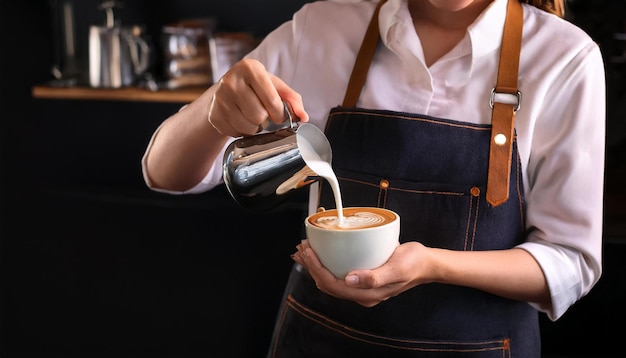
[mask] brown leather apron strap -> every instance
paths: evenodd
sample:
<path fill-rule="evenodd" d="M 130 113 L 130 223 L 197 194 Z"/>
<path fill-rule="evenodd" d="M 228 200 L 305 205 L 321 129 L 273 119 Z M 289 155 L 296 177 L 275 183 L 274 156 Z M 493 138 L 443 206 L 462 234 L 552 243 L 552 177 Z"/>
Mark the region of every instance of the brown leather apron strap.
<path fill-rule="evenodd" d="M 515 112 L 519 109 L 521 97 L 517 87 L 520 49 L 521 50 L 523 19 L 523 10 L 519 0 L 509 0 L 502 41 L 497 83 L 491 94 L 490 101 L 492 108 L 492 131 L 490 147 L 488 177 L 486 198 L 491 205 L 497 206 L 505 202 L 508 198 L 510 186 L 510 179 L 514 133 L 514 126 Z M 494 102 L 496 93 L 502 93 L 516 96 L 517 103 L 510 103 Z"/>
<path fill-rule="evenodd" d="M 492 91 L 490 103 L 493 109 L 492 114 L 492 135 L 490 149 L 487 190 L 486 196 L 489 203 L 494 206 L 500 205 L 508 199 L 512 156 L 512 147 L 514 136 L 514 117 L 520 103 L 521 95 L 517 88 L 518 73 L 523 21 L 523 10 L 519 0 L 509 0 L 501 47 L 500 60 L 496 87 Z M 363 87 L 380 38 L 378 16 L 381 7 L 387 0 L 380 0 L 371 19 L 353 68 L 344 99 L 343 107 L 355 107 Z M 518 102 L 514 104 L 495 102 L 495 95 L 504 93 L 516 96 Z"/>
<path fill-rule="evenodd" d="M 354 66 L 350 78 L 343 102 L 343 107 L 355 107 L 360 95 L 369 71 L 369 68 L 375 53 L 380 37 L 379 20 L 379 13 L 381 7 L 387 0 L 380 0 L 371 19 L 360 49 Z"/>

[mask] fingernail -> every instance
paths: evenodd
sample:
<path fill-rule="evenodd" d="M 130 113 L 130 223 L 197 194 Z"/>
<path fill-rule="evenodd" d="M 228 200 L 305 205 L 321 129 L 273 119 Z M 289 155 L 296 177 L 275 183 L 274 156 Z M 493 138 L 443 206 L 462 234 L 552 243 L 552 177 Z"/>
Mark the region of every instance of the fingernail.
<path fill-rule="evenodd" d="M 359 282 L 359 277 L 356 275 L 350 275 L 346 276 L 345 280 L 348 285 L 357 285 Z"/>

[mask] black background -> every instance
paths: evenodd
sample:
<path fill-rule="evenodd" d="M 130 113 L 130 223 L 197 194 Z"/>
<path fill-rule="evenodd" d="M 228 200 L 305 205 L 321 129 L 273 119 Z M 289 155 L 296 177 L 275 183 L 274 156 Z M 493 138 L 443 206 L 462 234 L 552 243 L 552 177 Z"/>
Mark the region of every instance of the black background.
<path fill-rule="evenodd" d="M 50 1 L 0 1 L 0 197 L 1 303 L 0 357 L 262 357 L 265 353 L 291 262 L 289 256 L 303 235 L 304 197 L 297 197 L 274 213 L 252 215 L 236 206 L 222 187 L 205 194 L 177 197 L 146 190 L 138 163 L 155 127 L 181 104 L 37 99 L 31 96 L 32 86 L 52 80 L 50 69 L 56 60 Z M 624 278 L 626 247 L 623 232 L 610 231 L 605 237 L 605 273 L 594 291 L 571 308 L 559 321 L 551 323 L 542 315 L 544 356 L 624 357 L 626 287 Z M 158 51 L 160 26 L 183 18 L 216 17 L 221 31 L 247 31 L 260 38 L 307 1 L 274 0 L 270 1 L 168 1 L 128 0 L 119 16 L 125 24 L 143 24 Z M 626 134 L 622 111 L 624 100 L 624 66 L 618 59 L 625 48 L 611 36 L 615 32 L 624 32 L 624 1 L 574 1 L 574 20 L 587 29 L 601 45 L 606 56 L 609 87 L 609 139 L 608 158 L 611 171 L 623 171 L 623 139 Z M 100 24 L 103 18 L 95 0 L 74 2 L 80 66 L 85 66 L 86 36 L 89 25 Z M 611 212 L 612 220 L 623 223 L 625 218 Z M 157 57 L 151 70 L 160 73 Z"/>

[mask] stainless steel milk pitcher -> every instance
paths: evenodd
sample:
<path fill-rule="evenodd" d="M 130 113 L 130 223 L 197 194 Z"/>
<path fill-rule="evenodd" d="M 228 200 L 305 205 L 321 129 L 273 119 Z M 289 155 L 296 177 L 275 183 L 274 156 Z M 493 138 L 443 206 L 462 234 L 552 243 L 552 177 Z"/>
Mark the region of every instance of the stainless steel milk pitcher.
<path fill-rule="evenodd" d="M 105 1 L 100 6 L 106 13 L 106 26 L 90 26 L 89 35 L 89 83 L 91 87 L 102 88 L 118 88 L 132 85 L 149 68 L 151 48 L 143 37 L 143 28 L 139 26 L 122 26 L 118 25 L 113 13 L 113 8 L 119 3 L 114 1 Z"/>
<path fill-rule="evenodd" d="M 305 144 L 307 150 L 316 152 L 322 160 L 330 162 L 331 158 L 330 144 L 322 131 L 313 125 L 307 123 L 299 124 L 288 103 L 285 102 L 285 121 L 282 128 L 269 132 L 264 132 L 251 136 L 242 137 L 231 143 L 225 151 L 223 163 L 223 177 L 226 186 L 233 199 L 243 207 L 252 211 L 267 211 L 275 208 L 290 198 L 295 191 L 321 179 L 306 163 L 302 156 L 301 150 Z M 304 137 L 298 135 L 299 131 L 306 133 Z M 266 130 L 274 128 L 268 126 Z"/>

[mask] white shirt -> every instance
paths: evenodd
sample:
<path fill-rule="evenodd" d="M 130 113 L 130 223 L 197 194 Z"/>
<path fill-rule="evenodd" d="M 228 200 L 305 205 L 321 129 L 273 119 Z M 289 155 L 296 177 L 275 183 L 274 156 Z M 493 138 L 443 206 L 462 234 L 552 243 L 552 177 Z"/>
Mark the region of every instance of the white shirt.
<path fill-rule="evenodd" d="M 516 116 L 515 122 L 526 196 L 528 241 L 518 246 L 532 254 L 543 270 L 549 286 L 552 299 L 551 307 L 530 303 L 555 321 L 575 302 L 588 293 L 601 275 L 601 261 L 605 120 L 605 83 L 603 62 L 599 48 L 588 35 L 571 23 L 531 6 L 524 5 L 524 25 L 518 87 L 522 93 L 521 107 Z M 413 26 L 406 0 L 389 0 L 381 9 L 379 20 L 382 43 L 372 63 L 358 103 L 359 107 L 416 113 L 488 125 L 491 120 L 490 93 L 495 84 L 507 0 L 495 0 L 469 28 L 466 36 L 456 47 L 429 68 L 425 65 L 421 45 Z M 311 123 L 324 127 L 330 108 L 341 104 L 356 55 L 376 4 L 371 1 L 328 0 L 307 4 L 287 22 L 268 35 L 248 57 L 257 59 L 302 95 Z M 204 192 L 221 183 L 221 161 L 218 161 L 202 182 L 186 193 Z"/>

